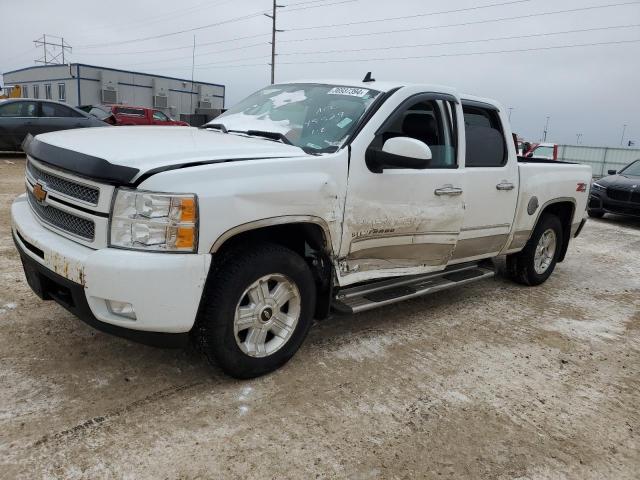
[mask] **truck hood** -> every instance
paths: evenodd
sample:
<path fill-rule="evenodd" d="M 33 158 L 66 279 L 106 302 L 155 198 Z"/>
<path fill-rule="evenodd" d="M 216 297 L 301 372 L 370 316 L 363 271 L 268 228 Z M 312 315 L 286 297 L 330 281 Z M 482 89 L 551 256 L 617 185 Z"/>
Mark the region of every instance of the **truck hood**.
<path fill-rule="evenodd" d="M 54 132 L 27 138 L 23 146 L 26 153 L 43 162 L 94 179 L 116 184 L 132 184 L 144 176 L 160 171 L 208 163 L 303 156 L 308 156 L 301 148 L 262 138 L 223 133 L 216 130 L 165 126 L 134 126 L 128 127 L 92 128 Z"/>

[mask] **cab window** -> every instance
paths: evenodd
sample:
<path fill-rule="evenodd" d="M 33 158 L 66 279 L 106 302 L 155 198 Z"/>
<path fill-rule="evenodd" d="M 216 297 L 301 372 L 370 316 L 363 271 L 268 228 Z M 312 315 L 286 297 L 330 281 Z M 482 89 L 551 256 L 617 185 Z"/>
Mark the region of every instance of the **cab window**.
<path fill-rule="evenodd" d="M 501 167 L 505 165 L 507 161 L 507 151 L 503 131 L 497 110 L 473 105 L 465 105 L 463 102 L 463 109 L 466 139 L 466 157 L 465 166 L 469 168 L 480 167 Z"/>
<path fill-rule="evenodd" d="M 434 99 L 411 103 L 407 107 L 396 112 L 387 127 L 377 135 L 374 147 L 381 148 L 386 140 L 396 137 L 409 137 L 423 142 L 431 149 L 432 157 L 426 168 L 456 168 L 456 144 L 454 132 L 455 119 L 454 115 L 455 109 L 447 101 Z"/>

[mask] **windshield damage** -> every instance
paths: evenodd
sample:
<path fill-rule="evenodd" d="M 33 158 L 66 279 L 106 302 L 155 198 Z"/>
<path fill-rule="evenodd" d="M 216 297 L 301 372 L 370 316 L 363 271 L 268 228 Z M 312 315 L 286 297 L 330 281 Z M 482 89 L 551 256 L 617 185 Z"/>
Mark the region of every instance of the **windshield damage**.
<path fill-rule="evenodd" d="M 253 94 L 205 126 L 205 128 L 217 129 L 225 133 L 231 133 L 263 138 L 299 147 L 308 153 L 327 153 L 337 151 L 353 131 L 358 123 L 380 92 L 372 89 L 320 84 L 286 84 L 270 86 Z"/>

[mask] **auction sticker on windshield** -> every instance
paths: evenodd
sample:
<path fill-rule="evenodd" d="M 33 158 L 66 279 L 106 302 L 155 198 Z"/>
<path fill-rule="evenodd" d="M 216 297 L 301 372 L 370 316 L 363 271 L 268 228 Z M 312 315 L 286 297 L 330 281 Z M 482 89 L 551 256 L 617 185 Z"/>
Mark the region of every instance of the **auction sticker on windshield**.
<path fill-rule="evenodd" d="M 360 97 L 364 97 L 369 93 L 368 89 L 349 87 L 334 87 L 326 93 L 329 95 L 344 95 Z"/>

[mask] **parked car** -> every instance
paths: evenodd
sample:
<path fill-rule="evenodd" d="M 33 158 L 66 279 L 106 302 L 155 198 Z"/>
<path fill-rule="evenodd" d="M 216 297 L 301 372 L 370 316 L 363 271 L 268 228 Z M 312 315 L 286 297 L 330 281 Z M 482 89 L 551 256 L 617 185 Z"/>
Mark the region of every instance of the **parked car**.
<path fill-rule="evenodd" d="M 617 172 L 614 170 L 608 170 L 608 176 L 599 179 L 592 184 L 590 193 L 588 209 L 588 216 L 596 218 L 602 218 L 605 213 L 611 213 L 623 215 L 640 216 L 640 158 Z"/>
<path fill-rule="evenodd" d="M 147 343 L 183 346 L 191 334 L 210 358 L 232 376 L 247 378 L 267 373 L 284 364 L 300 347 L 314 318 L 324 318 L 332 311 L 343 313 L 359 312 L 491 277 L 496 273 L 491 258 L 506 254 L 509 274 L 520 284 L 541 285 L 565 257 L 570 240 L 578 235 L 585 222 L 590 166 L 518 158 L 505 109 L 492 100 L 462 95 L 450 87 L 375 82 L 331 83 L 327 82 L 270 84 L 200 129 L 119 127 L 100 131 L 59 132 L 40 136 L 27 143 L 26 192 L 12 204 L 13 235 L 31 288 L 43 299 L 53 299 L 90 324 L 105 331 Z M 42 176 L 60 181 L 43 183 Z"/>
<path fill-rule="evenodd" d="M 44 100 L 18 99 L 11 99 L 7 100 L 0 100 L 0 151 L 20 151 L 22 142 L 28 134 L 34 135 L 61 130 L 92 127 L 99 127 L 108 126 L 108 124 L 75 108 L 59 102 Z"/>
<path fill-rule="evenodd" d="M 111 125 L 117 125 L 117 120 L 115 116 L 112 111 L 110 106 L 100 105 L 84 105 L 77 108 Z"/>
<path fill-rule="evenodd" d="M 96 117 L 115 125 L 155 125 L 178 126 L 190 126 L 187 122 L 176 120 L 159 110 L 150 108 L 125 105 L 97 105 L 95 106 L 85 106 L 85 110 L 89 108 L 88 112 Z"/>

